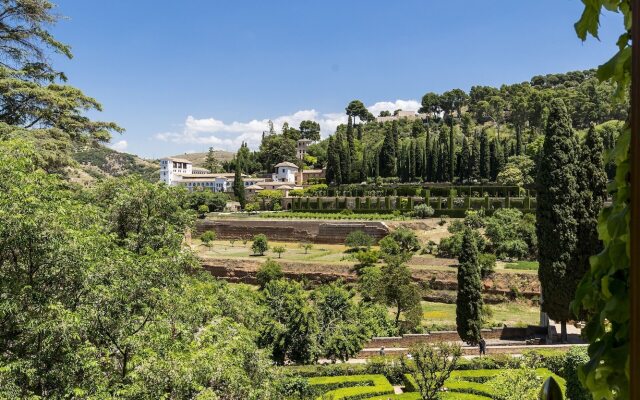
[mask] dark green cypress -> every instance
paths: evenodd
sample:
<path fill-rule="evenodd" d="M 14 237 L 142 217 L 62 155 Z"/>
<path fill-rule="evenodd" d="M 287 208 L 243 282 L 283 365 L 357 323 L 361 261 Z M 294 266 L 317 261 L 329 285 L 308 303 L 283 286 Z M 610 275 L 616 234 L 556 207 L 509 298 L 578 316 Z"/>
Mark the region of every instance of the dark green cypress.
<path fill-rule="evenodd" d="M 452 182 L 454 181 L 455 173 L 454 175 L 455 165 L 455 151 L 454 134 L 454 130 L 453 119 L 451 119 L 451 123 L 449 135 L 449 140 L 448 149 L 449 153 L 448 166 L 447 181 Z"/>
<path fill-rule="evenodd" d="M 399 140 L 399 129 L 398 124 L 396 119 L 392 123 L 392 132 L 393 136 L 394 150 L 396 158 L 399 158 L 399 149 L 400 145 Z"/>
<path fill-rule="evenodd" d="M 417 148 L 416 141 L 412 139 L 409 142 L 409 178 L 411 182 L 416 181 L 417 158 Z"/>
<path fill-rule="evenodd" d="M 363 137 L 363 134 L 362 123 L 359 123 L 357 126 L 357 139 L 361 141 Z"/>
<path fill-rule="evenodd" d="M 580 159 L 577 183 L 580 200 L 577 207 L 576 214 L 578 246 L 576 253 L 576 273 L 582 275 L 589 269 L 589 257 L 599 253 L 602 249 L 602 242 L 598 239 L 597 226 L 598 216 L 607 197 L 607 178 L 604 160 L 604 147 L 602 139 L 593 126 L 591 126 L 580 149 Z"/>
<path fill-rule="evenodd" d="M 474 139 L 472 144 L 471 157 L 469 168 L 469 178 L 475 180 L 480 179 L 480 141 L 477 136 Z"/>
<path fill-rule="evenodd" d="M 443 182 L 447 180 L 449 168 L 448 162 L 449 158 L 448 143 L 448 135 L 442 129 L 439 134 L 438 141 L 438 164 L 437 175 L 436 177 L 438 182 Z"/>
<path fill-rule="evenodd" d="M 387 129 L 383 143 L 381 149 L 379 159 L 379 166 L 380 176 L 385 177 L 392 177 L 396 176 L 397 172 L 397 163 L 395 147 L 395 142 L 392 130 Z"/>
<path fill-rule="evenodd" d="M 423 175 L 424 180 L 428 182 L 432 180 L 432 147 L 430 138 L 430 134 L 428 130 L 425 139 L 425 150 L 424 154 L 425 160 Z"/>
<path fill-rule="evenodd" d="M 522 145 L 523 147 L 522 138 L 522 128 L 518 126 L 517 130 L 516 131 L 516 140 L 515 151 L 515 155 L 521 155 L 522 153 Z"/>
<path fill-rule="evenodd" d="M 478 251 L 476 242 L 472 229 L 466 228 L 463 234 L 461 252 L 459 258 L 459 262 L 457 278 L 456 321 L 458 335 L 463 341 L 473 345 L 477 344 L 481 337 L 483 300 L 482 299 L 482 284 L 478 259 Z"/>
<path fill-rule="evenodd" d="M 357 176 L 356 169 L 357 168 L 356 163 L 356 151 L 354 137 L 353 126 L 351 116 L 349 116 L 347 128 L 347 142 L 349 158 L 349 166 L 350 168 L 348 173 L 349 181 L 350 182 Z"/>
<path fill-rule="evenodd" d="M 460 154 L 460 158 L 459 175 L 461 183 L 465 182 L 469 179 L 471 170 L 471 153 L 467 137 L 463 136 L 462 147 Z"/>
<path fill-rule="evenodd" d="M 366 181 L 366 180 L 368 176 L 368 168 L 367 151 L 366 146 L 364 149 L 363 147 L 362 159 L 360 173 L 360 181 L 362 182 Z"/>
<path fill-rule="evenodd" d="M 566 342 L 566 321 L 573 318 L 569 305 L 574 297 L 576 288 L 582 274 L 575 266 L 575 259 L 577 247 L 577 222 L 575 218 L 576 206 L 579 200 L 577 178 L 577 144 L 572 128 L 570 118 L 563 100 L 555 99 L 550 102 L 550 109 L 545 132 L 545 138 L 536 183 L 537 188 L 536 229 L 539 245 L 539 268 L 538 272 L 542 290 L 542 310 L 548 314 L 551 319 L 562 323 L 562 340 Z"/>
<path fill-rule="evenodd" d="M 480 136 L 480 155 L 479 168 L 480 178 L 485 179 L 490 179 L 490 154 L 489 143 L 487 134 L 484 130 Z"/>
<path fill-rule="evenodd" d="M 235 198 L 240 203 L 241 209 L 244 209 L 246 204 L 246 200 L 244 184 L 242 178 L 242 173 L 239 167 L 236 166 L 234 177 L 234 181 L 232 186 Z"/>
<path fill-rule="evenodd" d="M 494 139 L 490 145 L 490 179 L 495 182 L 499 173 L 503 167 L 503 157 L 501 149 L 498 141 Z"/>

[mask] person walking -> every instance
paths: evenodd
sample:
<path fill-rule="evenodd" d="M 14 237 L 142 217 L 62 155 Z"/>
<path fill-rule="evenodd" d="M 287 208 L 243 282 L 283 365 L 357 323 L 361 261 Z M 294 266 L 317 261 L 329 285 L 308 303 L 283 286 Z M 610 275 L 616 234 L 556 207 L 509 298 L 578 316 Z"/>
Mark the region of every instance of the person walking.
<path fill-rule="evenodd" d="M 481 338 L 479 341 L 479 354 L 481 355 L 485 355 L 486 353 L 486 341 L 481 336 Z"/>

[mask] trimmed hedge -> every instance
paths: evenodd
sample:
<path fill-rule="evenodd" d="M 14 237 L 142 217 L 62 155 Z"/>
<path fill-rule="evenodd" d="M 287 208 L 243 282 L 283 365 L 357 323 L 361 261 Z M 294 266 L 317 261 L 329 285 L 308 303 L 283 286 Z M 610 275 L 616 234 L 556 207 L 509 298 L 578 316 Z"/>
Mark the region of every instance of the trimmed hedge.
<path fill-rule="evenodd" d="M 309 378 L 309 385 L 318 387 L 325 392 L 316 398 L 320 400 L 325 396 L 329 397 L 335 400 L 354 400 L 367 399 L 373 396 L 385 395 L 394 393 L 393 387 L 383 375 L 353 375 L 349 376 L 318 377 Z"/>

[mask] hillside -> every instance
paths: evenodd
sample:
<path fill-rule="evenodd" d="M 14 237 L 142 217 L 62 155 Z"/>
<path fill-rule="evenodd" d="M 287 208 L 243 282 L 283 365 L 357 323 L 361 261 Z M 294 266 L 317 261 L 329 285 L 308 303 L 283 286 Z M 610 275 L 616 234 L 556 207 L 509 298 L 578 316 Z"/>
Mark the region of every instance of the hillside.
<path fill-rule="evenodd" d="M 192 162 L 194 166 L 198 167 L 202 167 L 205 161 L 207 154 L 205 151 L 200 153 L 187 153 L 175 155 L 171 156 L 173 157 L 186 159 Z M 220 150 L 214 150 L 215 157 L 217 158 L 218 162 L 230 161 L 233 157 L 234 153 L 226 151 Z"/>
<path fill-rule="evenodd" d="M 113 176 L 121 176 L 131 174 L 139 174 L 149 181 L 154 182 L 158 180 L 158 166 L 157 162 L 150 160 L 146 160 L 132 154 L 119 152 L 102 145 L 87 146 L 77 147 L 73 153 L 73 159 L 78 162 L 78 166 L 70 168 L 68 172 L 70 179 L 82 183 L 89 183 L 93 180 Z"/>

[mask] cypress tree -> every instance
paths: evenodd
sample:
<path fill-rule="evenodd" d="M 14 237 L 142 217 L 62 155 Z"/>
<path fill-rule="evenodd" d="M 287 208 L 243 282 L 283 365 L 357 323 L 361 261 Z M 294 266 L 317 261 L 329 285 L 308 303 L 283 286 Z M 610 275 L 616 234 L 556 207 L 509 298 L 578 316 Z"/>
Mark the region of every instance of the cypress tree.
<path fill-rule="evenodd" d="M 515 155 L 521 155 L 522 153 L 522 144 L 523 146 L 522 139 L 522 128 L 518 125 L 516 132 L 516 140 L 515 151 Z"/>
<path fill-rule="evenodd" d="M 399 138 L 399 130 L 397 120 L 392 121 L 392 126 L 393 140 L 395 157 L 398 158 L 399 154 L 399 145 L 400 147 Z"/>
<path fill-rule="evenodd" d="M 447 181 L 452 182 L 454 181 L 455 176 L 454 172 L 455 168 L 455 150 L 454 135 L 454 131 L 453 118 L 451 118 L 451 126 L 450 126 L 448 150 L 449 152 Z"/>
<path fill-rule="evenodd" d="M 578 177 L 578 191 L 580 198 L 576 213 L 578 244 L 576 255 L 576 274 L 583 275 L 589 269 L 589 255 L 598 254 L 602 249 L 602 242 L 598 239 L 597 226 L 598 215 L 602 208 L 607 195 L 607 178 L 603 156 L 604 152 L 603 140 L 592 125 L 591 126 L 581 147 Z"/>
<path fill-rule="evenodd" d="M 234 194 L 236 200 L 240 203 L 241 209 L 244 209 L 246 204 L 246 200 L 244 184 L 242 180 L 241 171 L 238 165 L 235 170 L 234 177 L 234 181 L 232 186 Z"/>
<path fill-rule="evenodd" d="M 477 136 L 476 136 L 473 141 L 471 154 L 471 158 L 469 168 L 469 175 L 470 179 L 474 179 L 476 180 L 480 178 L 480 142 Z"/>
<path fill-rule="evenodd" d="M 330 136 L 328 140 L 327 159 L 327 164 L 326 179 L 328 183 L 333 183 L 338 184 L 342 183 L 340 154 L 337 148 L 337 141 L 335 136 Z"/>
<path fill-rule="evenodd" d="M 353 124 L 350 115 L 349 117 L 347 128 L 347 140 L 349 159 L 349 164 L 350 168 L 348 173 L 349 175 L 349 182 L 351 182 L 356 175 L 357 177 L 356 170 L 356 151 L 354 139 Z"/>
<path fill-rule="evenodd" d="M 482 284 L 478 259 L 478 249 L 472 229 L 466 228 L 463 234 L 461 252 L 459 258 L 459 264 L 457 276 L 456 322 L 458 334 L 462 340 L 470 344 L 474 345 L 478 343 L 481 337 L 483 300 L 482 299 Z"/>
<path fill-rule="evenodd" d="M 566 322 L 573 317 L 569 306 L 574 297 L 577 285 L 582 275 L 575 265 L 575 259 L 577 247 L 577 222 L 575 218 L 576 208 L 579 199 L 576 175 L 577 145 L 572 128 L 570 118 L 564 103 L 557 98 L 550 103 L 550 109 L 545 132 L 545 139 L 536 182 L 537 188 L 536 231 L 539 243 L 539 278 L 542 290 L 542 310 L 548 314 L 551 319 L 561 322 L 563 342 L 567 340 Z"/>
<path fill-rule="evenodd" d="M 448 178 L 449 172 L 449 139 L 447 134 L 442 129 L 439 134 L 438 144 L 439 148 L 438 166 L 437 181 L 441 182 L 449 180 Z"/>
<path fill-rule="evenodd" d="M 392 130 L 387 129 L 383 143 L 381 149 L 379 159 L 379 166 L 380 176 L 385 177 L 392 177 L 396 176 L 397 172 L 397 163 L 395 147 L 395 142 Z"/>
<path fill-rule="evenodd" d="M 367 153 L 367 149 L 363 148 L 362 160 L 361 164 L 360 175 L 360 181 L 362 182 L 366 181 L 366 180 L 368 176 L 368 166 Z"/>
<path fill-rule="evenodd" d="M 411 182 L 415 181 L 416 177 L 417 161 L 417 148 L 416 141 L 414 140 L 410 140 L 409 143 L 409 179 Z"/>
<path fill-rule="evenodd" d="M 494 139 L 490 145 L 490 179 L 495 182 L 499 173 L 503 167 L 503 157 L 501 149 L 498 141 Z"/>
<path fill-rule="evenodd" d="M 481 179 L 490 179 L 490 156 L 489 152 L 490 152 L 488 139 L 487 132 L 483 131 L 480 137 L 480 150 L 479 171 Z"/>
<path fill-rule="evenodd" d="M 360 122 L 357 126 L 357 139 L 361 141 L 363 136 L 362 125 Z"/>
<path fill-rule="evenodd" d="M 424 152 L 425 162 L 423 174 L 424 181 L 432 181 L 432 151 L 430 136 L 430 132 L 429 134 L 428 130 L 425 139 L 425 150 Z"/>
<path fill-rule="evenodd" d="M 335 143 L 334 144 L 339 155 L 341 176 L 340 181 L 342 183 L 350 183 L 349 173 L 351 170 L 351 163 L 348 145 L 345 141 L 342 134 L 339 131 L 336 135 Z"/>
<path fill-rule="evenodd" d="M 462 184 L 470 178 L 471 168 L 471 153 L 467 137 L 463 136 L 462 147 L 460 157 L 459 176 Z"/>

